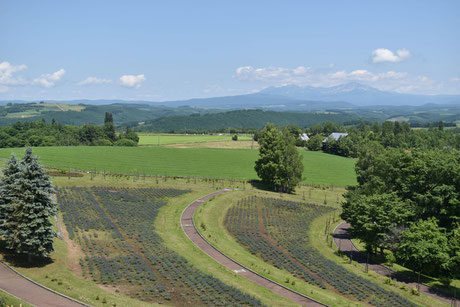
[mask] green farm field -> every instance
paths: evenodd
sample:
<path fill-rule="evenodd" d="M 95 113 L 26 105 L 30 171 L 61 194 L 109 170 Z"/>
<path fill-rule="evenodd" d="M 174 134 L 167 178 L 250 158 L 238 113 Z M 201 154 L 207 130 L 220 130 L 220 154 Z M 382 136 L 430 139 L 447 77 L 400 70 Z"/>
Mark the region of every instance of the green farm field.
<path fill-rule="evenodd" d="M 253 165 L 258 156 L 258 150 L 242 149 L 183 148 L 145 147 L 93 147 L 79 146 L 77 147 L 38 147 L 33 149 L 34 154 L 39 156 L 41 163 L 45 166 L 55 167 L 65 169 L 69 168 L 83 170 L 89 170 L 113 172 L 119 173 L 187 176 L 193 176 L 213 178 L 242 179 L 258 179 Z M 327 154 L 321 152 L 301 151 L 304 166 L 303 183 L 342 186 L 357 184 L 354 169 L 355 160 Z M 0 149 L 0 158 L 9 158 L 12 152 L 21 157 L 24 152 L 24 147 L 14 149 Z"/>
<path fill-rule="evenodd" d="M 212 142 L 219 142 L 232 141 L 232 135 L 225 134 L 223 135 L 190 135 L 158 134 L 139 134 L 139 145 L 143 146 L 147 146 L 152 145 L 157 146 L 158 144 L 162 145 L 177 144 L 201 143 Z M 251 136 L 245 135 L 238 135 L 238 140 L 244 140 L 248 141 L 251 140 Z"/>

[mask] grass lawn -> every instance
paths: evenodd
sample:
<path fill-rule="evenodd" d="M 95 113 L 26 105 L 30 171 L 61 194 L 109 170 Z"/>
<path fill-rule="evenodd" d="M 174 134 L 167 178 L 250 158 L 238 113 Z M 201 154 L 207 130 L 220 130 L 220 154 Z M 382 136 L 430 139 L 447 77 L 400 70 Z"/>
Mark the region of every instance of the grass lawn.
<path fill-rule="evenodd" d="M 287 285 L 285 282 L 288 277 L 290 281 L 295 280 L 295 285 L 289 284 L 291 288 L 332 306 L 358 306 L 362 303 L 350 300 L 331 291 L 326 291 L 307 283 L 300 279 L 296 278 L 287 272 L 276 268 L 270 264 L 265 262 L 260 258 L 251 254 L 237 242 L 233 236 L 227 232 L 223 224 L 223 220 L 226 214 L 226 210 L 234 204 L 236 200 L 249 196 L 258 192 L 246 192 L 241 191 L 224 194 L 211 201 L 204 203 L 195 215 L 195 225 L 202 225 L 203 222 L 204 228 L 199 229 L 202 234 L 214 245 L 228 255 L 268 278 Z M 386 278 L 373 272 L 365 273 L 363 267 L 355 262 L 349 264 L 348 258 L 343 258 L 337 255 L 334 249 L 330 248 L 326 242 L 324 231 L 324 227 L 326 220 L 330 218 L 329 213 L 313 221 L 312 226 L 309 231 L 309 235 L 313 246 L 318 249 L 323 256 L 337 263 L 358 275 L 374 282 L 388 290 L 396 292 L 402 296 L 422 306 L 449 306 L 425 295 L 417 296 L 411 295 L 409 289 L 403 290 L 399 283 L 385 284 Z M 336 224 L 341 223 L 337 219 Z M 334 216 L 337 217 L 337 211 Z M 332 229 L 337 225 L 333 225 Z"/>
<path fill-rule="evenodd" d="M 258 298 L 266 305 L 281 306 L 296 306 L 293 303 L 246 279 L 217 263 L 199 249 L 187 238 L 180 225 L 180 217 L 184 208 L 195 199 L 213 192 L 215 189 L 199 187 L 192 187 L 193 191 L 176 198 L 167 205 L 162 207 L 155 221 L 156 232 L 163 238 L 164 244 L 187 259 L 193 265 L 204 272 L 210 274 L 224 282 Z M 158 306 L 160 305 L 143 302 L 114 292 L 115 288 L 108 286 L 101 287 L 91 281 L 76 275 L 71 268 L 79 267 L 78 256 L 79 252 L 74 251 L 74 247 L 70 248 L 68 239 L 64 240 L 55 239 L 55 245 L 56 252 L 52 254 L 52 263 L 39 267 L 32 268 L 19 266 L 14 266 L 18 271 L 32 279 L 54 290 L 94 306 L 132 306 Z M 80 178 L 69 181 L 64 178 L 53 178 L 53 183 L 59 186 L 88 186 L 101 185 L 127 187 L 159 187 L 155 184 L 139 182 L 97 181 L 91 181 L 86 178 Z M 174 185 L 160 185 L 166 187 L 178 188 Z M 64 228 L 64 237 L 68 236 Z"/>
<path fill-rule="evenodd" d="M 213 178 L 246 179 L 258 179 L 253 164 L 258 157 L 258 151 L 249 149 L 182 148 L 146 147 L 103 147 L 78 146 L 74 147 L 39 147 L 33 149 L 35 155 L 39 155 L 41 164 L 65 169 L 69 168 L 85 170 L 94 170 L 123 173 L 157 174 L 161 175 L 194 176 Z M 303 183 L 342 186 L 357 184 L 354 169 L 355 160 L 323 153 L 300 150 L 304 163 Z M 8 149 L 0 149 L 0 157 L 9 158 L 12 152 L 19 156 L 23 156 L 24 148 Z"/>
<path fill-rule="evenodd" d="M 241 263 L 260 274 L 272 280 L 277 282 L 326 304 L 333 306 L 353 306 L 353 302 L 332 292 L 313 286 L 285 271 L 277 268 L 265 262 L 255 255 L 253 255 L 239 244 L 231 234 L 227 232 L 223 223 L 226 212 L 237 200 L 253 195 L 259 195 L 265 197 L 265 195 L 254 191 L 248 192 L 240 191 L 236 191 L 220 195 L 213 200 L 205 203 L 199 208 L 194 217 L 195 225 L 205 225 L 199 229 L 203 236 L 211 243 L 230 257 Z M 287 277 L 291 283 L 286 284 Z M 291 282 L 295 281 L 294 286 Z M 271 197 L 278 197 L 274 195 Z"/>
<path fill-rule="evenodd" d="M 199 135 L 201 134 L 194 135 L 192 134 L 188 135 L 178 134 L 180 135 L 170 134 L 139 134 L 139 145 L 153 145 L 158 146 L 158 144 L 162 145 L 175 144 L 201 143 L 206 142 L 218 142 L 231 141 L 233 135 L 224 134 L 222 135 L 215 134 L 213 135 Z M 238 135 L 238 140 L 251 140 L 251 136 L 245 135 Z"/>
<path fill-rule="evenodd" d="M 21 300 L 14 296 L 13 296 L 6 292 L 0 289 L 0 306 L 19 307 L 19 306 L 26 307 L 30 307 L 33 306 Z"/>
<path fill-rule="evenodd" d="M 115 289 L 107 286 L 103 288 L 92 281 L 83 278 L 75 274 L 72 268 L 79 267 L 78 256 L 81 251 L 70 247 L 70 240 L 65 229 L 65 225 L 60 217 L 63 228 L 64 240 L 56 238 L 54 242 L 55 252 L 51 254 L 52 262 L 43 266 L 31 267 L 19 265 L 11 265 L 19 272 L 37 282 L 47 287 L 92 306 L 159 306 L 161 305 L 139 301 L 115 292 Z M 91 181 L 86 178 L 81 178 L 70 181 L 55 176 L 52 183 L 58 186 L 87 186 L 102 185 L 126 187 L 126 186 L 141 187 L 149 186 L 149 184 L 141 183 L 111 181 Z M 75 242 L 74 246 L 79 246 Z"/>
<path fill-rule="evenodd" d="M 113 306 L 114 302 L 118 306 L 159 306 L 135 300 L 117 293 L 106 290 L 99 287 L 93 282 L 77 276 L 71 271 L 69 261 L 69 254 L 66 242 L 56 238 L 54 244 L 55 252 L 51 254 L 52 263 L 36 267 L 30 267 L 18 265 L 11 265 L 18 271 L 24 275 L 41 284 L 56 291 L 76 299 L 87 304 L 94 306 Z"/>
<path fill-rule="evenodd" d="M 181 197 L 181 201 L 176 201 L 161 208 L 155 223 L 155 227 L 158 234 L 163 238 L 165 245 L 184 257 L 197 268 L 219 279 L 224 282 L 260 299 L 263 303 L 269 306 L 297 306 L 296 304 L 276 294 L 237 274 L 218 263 L 203 252 L 189 240 L 183 231 L 180 225 L 180 217 L 185 207 L 199 197 L 206 195 L 215 191 L 211 189 L 205 189 L 201 188 Z"/>

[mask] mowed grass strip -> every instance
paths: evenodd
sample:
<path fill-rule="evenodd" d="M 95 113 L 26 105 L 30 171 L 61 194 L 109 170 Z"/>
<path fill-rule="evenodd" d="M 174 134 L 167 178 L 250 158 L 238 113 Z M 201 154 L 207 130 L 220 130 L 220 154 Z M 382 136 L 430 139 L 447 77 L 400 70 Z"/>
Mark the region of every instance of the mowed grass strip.
<path fill-rule="evenodd" d="M 180 135 L 158 134 L 139 134 L 139 145 L 149 146 L 148 145 L 156 146 L 160 145 L 177 144 L 201 143 L 212 142 L 218 142 L 231 141 L 233 135 Z M 251 140 L 251 137 L 246 135 L 239 135 L 237 140 Z"/>
<path fill-rule="evenodd" d="M 182 176 L 195 176 L 213 178 L 244 179 L 257 179 L 257 175 L 254 169 L 254 164 L 258 157 L 258 150 L 245 149 L 182 148 L 144 147 L 101 147 L 80 146 L 76 147 L 38 147 L 33 149 L 34 154 L 39 156 L 43 165 L 66 169 L 71 168 L 75 169 L 105 171 L 118 173 L 171 175 Z M 303 183 L 342 186 L 357 184 L 354 169 L 355 160 L 327 154 L 320 152 L 301 151 L 304 166 Z M 15 149 L 0 149 L 0 157 L 8 159 L 13 151 L 17 156 L 23 156 L 24 148 Z"/>

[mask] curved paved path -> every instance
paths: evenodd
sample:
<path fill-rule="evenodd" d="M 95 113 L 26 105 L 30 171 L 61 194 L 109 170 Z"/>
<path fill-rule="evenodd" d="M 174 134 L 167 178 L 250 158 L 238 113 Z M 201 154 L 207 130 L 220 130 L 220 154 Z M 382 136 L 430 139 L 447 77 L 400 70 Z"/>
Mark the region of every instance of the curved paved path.
<path fill-rule="evenodd" d="M 349 235 L 350 223 L 344 222 L 337 226 L 333 233 L 335 243 L 340 250 L 349 257 L 352 257 L 352 260 L 357 262 L 366 267 L 367 258 L 367 254 L 358 250 L 351 240 Z M 405 283 L 408 287 L 413 288 L 417 287 L 417 282 L 408 276 L 403 274 L 398 273 L 380 264 L 369 260 L 369 269 L 376 272 L 381 275 L 393 278 L 399 282 Z M 445 293 L 435 288 L 420 284 L 420 292 L 447 303 L 452 303 L 453 298 Z"/>
<path fill-rule="evenodd" d="M 204 202 L 215 196 L 232 190 L 228 189 L 225 189 L 200 198 L 191 203 L 187 208 L 185 208 L 181 216 L 181 225 L 184 232 L 193 243 L 213 259 L 234 272 L 270 290 L 275 293 L 303 306 L 328 306 L 287 288 L 268 279 L 259 275 L 246 267 L 244 267 L 221 252 L 208 243 L 198 232 L 193 222 L 193 215 L 197 208 Z"/>
<path fill-rule="evenodd" d="M 32 305 L 40 307 L 76 307 L 89 306 L 82 303 L 78 303 L 70 299 L 60 295 L 50 290 L 40 286 L 33 282 L 23 277 L 8 267 L 3 263 L 0 262 L 0 288 L 3 290 Z"/>

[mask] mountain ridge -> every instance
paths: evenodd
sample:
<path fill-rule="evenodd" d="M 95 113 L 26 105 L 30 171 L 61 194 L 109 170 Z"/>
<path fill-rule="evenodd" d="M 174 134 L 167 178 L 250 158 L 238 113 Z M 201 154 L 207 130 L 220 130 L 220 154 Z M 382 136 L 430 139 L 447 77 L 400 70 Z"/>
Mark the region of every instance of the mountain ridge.
<path fill-rule="evenodd" d="M 383 91 L 359 82 L 351 82 L 329 87 L 321 87 L 290 85 L 266 88 L 256 93 L 231 96 L 225 96 L 205 98 L 194 98 L 182 100 L 166 101 L 153 101 L 135 100 L 105 99 L 91 100 L 87 99 L 65 100 L 45 100 L 49 102 L 75 104 L 102 105 L 118 103 L 129 104 L 145 104 L 158 106 L 177 107 L 187 106 L 201 108 L 221 108 L 226 109 L 259 108 L 269 110 L 322 111 L 330 109 L 343 109 L 357 107 L 384 106 L 419 106 L 427 104 L 460 104 L 460 95 L 420 95 Z M 0 105 L 10 102 L 25 103 L 29 101 L 15 100 L 9 101 L 0 101 Z"/>

